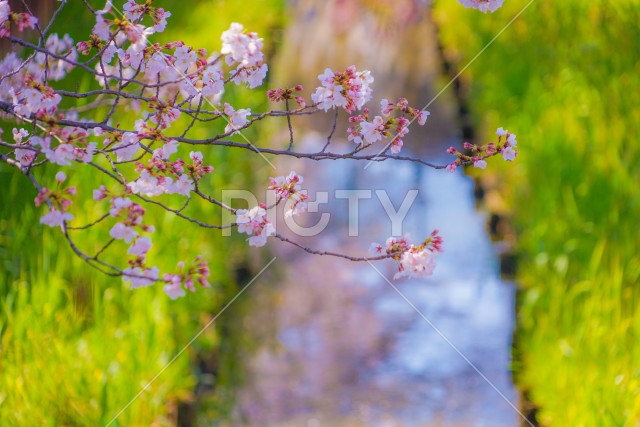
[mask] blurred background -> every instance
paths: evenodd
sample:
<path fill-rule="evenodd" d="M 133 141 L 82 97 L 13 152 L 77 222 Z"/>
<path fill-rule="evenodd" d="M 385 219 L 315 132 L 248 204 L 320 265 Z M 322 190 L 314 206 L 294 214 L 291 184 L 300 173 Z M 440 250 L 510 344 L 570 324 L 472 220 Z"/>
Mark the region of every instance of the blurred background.
<path fill-rule="evenodd" d="M 640 0 L 531 2 L 508 0 L 496 13 L 486 15 L 449 0 L 426 1 L 342 0 L 256 0 L 251 2 L 207 0 L 184 2 L 156 1 L 174 14 L 159 41 L 177 40 L 215 52 L 221 32 L 237 21 L 264 38 L 270 71 L 266 88 L 303 84 L 308 95 L 325 67 L 341 69 L 352 64 L 373 71 L 375 100 L 405 96 L 415 107 L 430 104 L 431 117 L 424 128 L 413 127 L 405 143 L 406 152 L 445 163 L 444 148 L 464 142 L 488 143 L 498 125 L 519 134 L 519 156 L 514 164 L 491 160 L 487 171 L 436 172 L 397 162 L 378 163 L 368 168 L 348 162 L 306 163 L 277 158 L 278 176 L 292 169 L 304 174 L 309 190 L 386 189 L 397 208 L 409 188 L 420 191 L 404 225 L 417 238 L 434 228 L 441 228 L 446 246 L 435 275 L 427 281 L 399 281 L 397 291 L 383 279 L 393 275 L 392 264 L 360 265 L 312 256 L 275 243 L 262 251 L 248 248 L 241 235 L 223 239 L 216 231 L 192 228 L 162 211 L 149 211 L 157 228 L 155 246 L 151 262 L 171 268 L 175 260 L 200 252 L 211 262 L 213 287 L 171 302 L 158 286 L 133 291 L 120 281 L 101 276 L 74 256 L 55 230 L 41 227 L 33 201 L 36 191 L 24 177 L 0 164 L 0 425 L 105 426 L 182 347 L 275 255 L 279 260 L 219 317 L 112 425 L 197 426 L 213 425 L 280 426 L 640 426 L 640 254 L 639 146 L 633 133 L 640 121 Z M 371 241 L 382 241 L 391 231 L 375 198 L 361 203 L 361 236 L 348 238 L 344 200 L 331 207 L 335 219 L 325 234 L 304 242 L 315 247 L 362 254 Z M 260 188 L 274 172 L 260 157 L 239 150 L 211 149 L 204 154 L 216 168 L 209 190 L 214 194 L 224 188 Z M 84 41 L 94 21 L 81 1 L 69 1 L 53 30 Z M 321 148 L 331 123 L 331 114 L 293 121 L 299 148 Z M 246 131 L 256 145 L 281 147 L 289 139 L 285 123 L 274 121 Z M 262 92 L 229 86 L 223 98 L 233 105 L 261 111 L 271 108 Z M 90 171 L 76 168 L 65 171 L 82 196 L 94 190 Z M 103 214 L 93 203 L 78 200 L 72 211 L 80 224 Z M 76 71 L 60 88 L 91 88 L 96 82 Z M 84 248 L 99 248 L 108 232 L 96 230 L 81 237 Z M 43 22 L 57 1 L 28 2 Z M 191 215 L 218 216 L 209 206 L 192 206 Z M 221 129 L 200 129 L 202 138 Z M 459 78 L 435 97 L 471 61 Z M 522 12 L 496 40 L 491 40 Z M 336 135 L 345 135 L 343 122 Z"/>

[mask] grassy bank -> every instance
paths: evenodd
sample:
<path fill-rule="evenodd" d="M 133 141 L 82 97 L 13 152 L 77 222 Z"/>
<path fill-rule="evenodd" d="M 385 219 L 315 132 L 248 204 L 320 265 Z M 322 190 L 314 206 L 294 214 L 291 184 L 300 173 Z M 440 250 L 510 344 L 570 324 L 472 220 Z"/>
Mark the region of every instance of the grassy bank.
<path fill-rule="evenodd" d="M 0 370 L 0 425 L 79 426 L 104 425 L 135 396 L 247 281 L 234 272 L 246 263 L 246 246 L 241 238 L 222 238 L 219 232 L 195 228 L 163 211 L 150 209 L 148 222 L 155 224 L 154 248 L 150 254 L 150 264 L 172 269 L 177 261 L 202 253 L 210 263 L 212 286 L 177 301 L 169 301 L 159 285 L 133 291 L 121 279 L 104 277 L 73 255 L 58 230 L 41 226 L 38 221 L 44 210 L 37 210 L 32 204 L 37 192 L 27 179 L 2 163 L 0 169 Z M 193 401 L 195 385 L 202 382 L 203 365 L 214 371 L 214 393 L 209 396 L 206 418 L 213 421 L 229 410 L 229 388 L 239 379 L 235 364 L 240 337 L 229 333 L 227 325 L 234 317 L 231 310 L 211 327 L 136 400 L 119 417 L 115 425 L 175 425 L 179 403 Z M 173 12 L 164 41 L 180 39 L 213 52 L 220 49 L 220 35 L 233 21 L 240 21 L 253 31 L 258 31 L 268 44 L 279 34 L 275 31 L 282 25 L 282 2 L 278 0 L 256 1 L 250 9 L 240 2 L 204 0 L 175 5 L 161 1 L 156 2 Z M 203 150 L 207 162 L 215 167 L 208 189 L 214 193 L 222 188 L 249 188 L 267 178 L 262 159 L 239 150 Z M 72 209 L 77 225 L 89 223 L 102 215 L 105 207 L 91 201 L 90 192 L 97 187 L 93 172 L 86 167 L 63 168 L 81 196 Z M 70 32 L 77 42 L 91 31 L 91 20 L 80 2 L 69 2 L 56 27 L 58 33 Z M 266 97 L 240 89 L 230 89 L 224 98 L 234 105 L 258 109 L 265 104 Z M 107 240 L 108 227 L 79 235 L 79 245 L 92 254 Z M 219 212 L 210 206 L 190 207 L 190 214 L 219 222 Z M 95 86 L 93 79 L 83 79 L 78 72 L 68 83 L 73 90 L 78 83 L 83 90 Z M 57 167 L 49 165 L 43 185 L 51 185 Z M 116 118 L 128 126 L 130 118 L 124 115 Z M 247 136 L 259 142 L 257 132 L 248 131 Z M 199 138 L 217 129 L 202 129 Z M 125 249 L 123 245 L 111 248 L 116 254 Z M 10 134 L 11 125 L 3 125 L 5 135 Z M 167 198 L 167 203 L 179 203 L 178 199 Z"/>
<path fill-rule="evenodd" d="M 500 189 L 517 231 L 519 262 L 517 281 L 522 288 L 517 330 L 518 362 L 514 368 L 519 386 L 529 391 L 531 399 L 540 407 L 539 420 L 545 426 L 638 426 L 640 422 L 640 262 L 638 222 L 640 218 L 640 148 L 635 131 L 640 120 L 640 2 L 633 0 L 588 1 L 573 0 L 558 2 L 536 1 L 464 72 L 475 116 L 484 140 L 499 125 L 518 133 L 520 154 L 515 165 L 490 164 L 502 178 Z M 449 54 L 462 66 L 484 47 L 527 2 L 507 0 L 503 9 L 487 16 L 458 7 L 454 2 L 438 1 L 436 13 Z"/>

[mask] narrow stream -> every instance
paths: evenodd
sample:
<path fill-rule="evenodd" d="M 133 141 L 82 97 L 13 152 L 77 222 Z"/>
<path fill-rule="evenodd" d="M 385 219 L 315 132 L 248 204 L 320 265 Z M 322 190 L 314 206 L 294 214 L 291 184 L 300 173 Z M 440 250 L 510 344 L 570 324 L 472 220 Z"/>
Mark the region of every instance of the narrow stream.
<path fill-rule="evenodd" d="M 278 167 L 280 175 L 294 169 L 303 175 L 312 200 L 318 190 L 329 193 L 329 203 L 320 209 L 332 214 L 328 228 L 317 237 L 291 237 L 309 247 L 353 254 L 365 254 L 371 242 L 383 242 L 391 233 L 391 224 L 374 190 L 385 190 L 397 210 L 410 189 L 419 193 L 402 225 L 417 241 L 437 227 L 446 242 L 434 275 L 428 279 L 393 281 L 394 262 L 354 263 L 342 259 L 314 256 L 284 244 L 273 245 L 284 276 L 279 283 L 252 290 L 255 308 L 245 323 L 247 328 L 264 332 L 256 353 L 246 357 L 247 383 L 239 393 L 237 424 L 252 426 L 388 426 L 515 427 L 518 423 L 517 400 L 509 372 L 511 337 L 514 321 L 514 286 L 500 280 L 497 256 L 485 228 L 486 218 L 475 209 L 472 181 L 460 171 L 453 174 L 395 160 L 370 164 L 347 161 L 305 162 L 289 160 Z M 422 102 L 433 93 L 438 71 L 434 41 L 423 15 L 406 10 L 398 27 L 382 31 L 375 55 L 358 34 L 365 34 L 375 20 L 352 1 L 332 0 L 325 2 L 300 1 L 287 40 L 299 40 L 297 45 L 287 46 L 280 67 L 290 69 L 291 59 L 303 53 L 311 64 L 324 63 L 339 69 L 345 61 L 371 70 L 376 79 L 374 88 L 385 94 L 402 91 L 413 94 Z M 444 97 L 434 107 L 425 131 L 413 126 L 403 153 L 431 158 L 458 142 L 451 99 Z M 335 198 L 335 190 L 373 190 L 371 198 L 359 201 L 359 237 L 349 237 L 347 200 Z M 298 136 L 297 149 L 317 150 L 324 145 L 326 136 L 311 129 L 327 129 L 322 123 L 308 123 L 306 137 Z M 418 58 L 397 58 L 399 45 L 418 36 L 423 54 Z M 360 52 L 363 57 L 343 59 L 350 52 Z M 343 6 L 336 25 L 334 8 Z M 319 215 L 308 214 L 310 224 L 315 222 Z M 334 141 L 337 150 L 347 141 Z M 399 1 L 408 8 L 413 0 Z M 344 130 L 339 126 L 337 135 L 345 135 Z M 341 21 L 350 23 L 340 31 Z M 314 44 L 314 32 L 321 31 Z"/>
<path fill-rule="evenodd" d="M 313 182 L 323 182 L 322 189 L 369 188 L 387 191 L 397 209 L 408 189 L 419 189 L 419 194 L 403 224 L 404 230 L 422 234 L 438 226 L 445 241 L 445 252 L 439 256 L 435 274 L 428 279 L 392 281 L 411 305 L 370 265 L 285 251 L 287 277 L 277 287 L 273 307 L 261 306 L 258 322 L 270 321 L 277 325 L 276 340 L 265 345 L 250 363 L 250 380 L 242 395 L 241 411 L 250 425 L 298 425 L 437 426 L 517 426 L 517 414 L 505 399 L 517 406 L 517 398 L 509 375 L 510 342 L 514 318 L 513 287 L 499 279 L 497 258 L 485 229 L 486 218 L 475 210 L 472 181 L 461 173 L 418 169 L 413 165 L 388 162 L 374 164 L 365 171 L 362 164 L 342 162 L 314 166 Z M 391 226 L 376 195 L 360 202 L 360 238 L 348 238 L 346 206 L 333 209 L 330 229 L 314 243 L 316 247 L 361 253 L 370 241 L 383 241 L 390 233 Z M 395 266 L 391 262 L 374 264 L 386 278 L 392 279 Z"/>

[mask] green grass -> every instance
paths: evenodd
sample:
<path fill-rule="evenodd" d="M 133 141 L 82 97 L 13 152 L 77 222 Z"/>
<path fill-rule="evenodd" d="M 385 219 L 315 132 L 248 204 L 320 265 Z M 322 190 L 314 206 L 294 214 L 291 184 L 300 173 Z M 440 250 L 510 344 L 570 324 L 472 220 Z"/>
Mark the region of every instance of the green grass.
<path fill-rule="evenodd" d="M 520 154 L 515 165 L 499 165 L 498 159 L 489 164 L 500 172 L 502 191 L 512 211 L 512 221 L 517 230 L 520 260 L 517 280 L 523 291 L 520 296 L 517 338 L 518 362 L 514 368 L 518 382 L 540 408 L 539 419 L 544 426 L 638 426 L 640 421 L 640 235 L 638 224 L 640 217 L 640 148 L 635 130 L 640 119 L 640 2 L 635 0 L 597 1 L 574 0 L 558 2 L 535 1 L 479 58 L 465 74 L 477 123 L 486 138 L 499 125 L 518 133 Z M 449 52 L 463 64 L 475 55 L 527 2 L 507 0 L 504 8 L 490 16 L 439 2 L 437 13 Z"/>
<path fill-rule="evenodd" d="M 178 301 L 169 301 L 159 285 L 133 291 L 118 278 L 114 279 L 102 275 L 74 256 L 58 230 L 40 226 L 39 219 L 46 211 L 34 207 L 35 190 L 28 180 L 3 163 L 0 167 L 0 379 L 0 425 L 79 426 L 104 425 L 209 321 L 246 281 L 237 284 L 235 270 L 247 264 L 246 245 L 241 237 L 223 238 L 218 231 L 198 229 L 162 210 L 149 208 L 146 221 L 157 226 L 150 262 L 170 271 L 178 260 L 188 260 L 200 253 L 210 262 L 212 289 L 202 289 Z M 118 419 L 116 425 L 175 425 L 177 402 L 193 400 L 193 390 L 200 374 L 196 359 L 215 364 L 219 371 L 215 383 L 215 390 L 203 411 L 210 422 L 225 416 L 230 409 L 230 389 L 241 377 L 236 358 L 242 335 L 227 332 L 242 309 L 241 303 L 235 310 L 229 310 L 154 382 Z M 219 34 L 234 21 L 240 21 L 253 31 L 259 32 L 271 50 L 276 47 L 272 42 L 283 23 L 283 3 L 279 0 L 265 0 L 253 3 L 251 8 L 240 2 L 205 0 L 175 6 L 159 1 L 173 13 L 165 40 L 178 39 L 215 51 L 220 49 Z M 267 173 L 261 158 L 241 150 L 204 150 L 205 160 L 217 168 L 207 186 L 214 194 L 223 188 L 250 188 L 266 179 Z M 90 192 L 99 185 L 89 167 L 63 168 L 80 194 L 72 208 L 76 224 L 83 224 L 98 218 L 107 206 L 91 202 Z M 91 29 L 89 19 L 79 19 L 81 4 L 71 3 L 57 26 L 58 33 L 73 29 L 72 35 L 77 42 Z M 224 99 L 238 106 L 264 107 L 266 96 L 232 88 Z M 109 227 L 78 234 L 78 244 L 92 254 L 106 241 Z M 190 213 L 215 223 L 220 221 L 220 212 L 211 206 L 201 205 L 190 208 Z M 43 185 L 52 185 L 57 166 L 47 165 L 45 171 L 35 172 Z M 96 83 L 76 73 L 67 84 L 74 88 L 77 81 L 84 89 Z M 123 265 L 118 256 L 127 246 L 115 245 L 107 259 Z M 216 129 L 200 129 L 193 137 L 202 137 Z M 180 203 L 179 197 L 169 198 L 166 203 Z M 254 131 L 247 136 L 258 141 L 258 133 Z M 5 134 L 12 127 L 4 124 Z"/>

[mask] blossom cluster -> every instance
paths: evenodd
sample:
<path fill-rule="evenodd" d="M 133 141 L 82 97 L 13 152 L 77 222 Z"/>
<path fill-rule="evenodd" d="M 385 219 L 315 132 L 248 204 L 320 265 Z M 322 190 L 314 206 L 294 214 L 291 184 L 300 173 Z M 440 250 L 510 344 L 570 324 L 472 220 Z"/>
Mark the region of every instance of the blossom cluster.
<path fill-rule="evenodd" d="M 208 54 L 206 49 L 196 49 L 179 41 L 163 44 L 149 42 L 149 37 L 164 30 L 171 14 L 163 9 L 152 7 L 149 1 L 139 5 L 133 0 L 125 2 L 123 17 L 118 17 L 110 4 L 96 13 L 96 22 L 89 40 L 78 43 L 78 50 L 87 56 L 94 48 L 100 55 L 101 61 L 96 65 L 97 79 L 105 88 L 111 80 L 121 76 L 129 80 L 140 73 L 146 82 L 158 84 L 158 97 L 168 99 L 178 93 L 184 98 L 190 99 L 203 97 L 213 103 L 217 103 L 224 89 L 225 79 L 220 59 L 224 56 L 227 66 L 232 67 L 229 71 L 229 79 L 238 85 L 246 83 L 251 89 L 261 85 L 268 70 L 262 51 L 264 42 L 254 32 L 246 32 L 241 24 L 233 23 L 227 31 L 223 32 L 221 54 Z M 146 15 L 150 17 L 153 25 L 148 27 L 142 23 Z M 116 54 L 119 59 L 118 63 L 111 65 Z"/>
<path fill-rule="evenodd" d="M 250 123 L 249 116 L 251 114 L 251 110 L 249 108 L 245 109 L 241 109 L 235 110 L 230 104 L 226 103 L 224 105 L 224 114 L 227 118 L 227 125 L 225 128 L 225 133 L 237 133 L 241 129 L 245 127 Z"/>
<path fill-rule="evenodd" d="M 52 34 L 45 40 L 45 47 L 48 53 L 37 52 L 25 64 L 14 51 L 6 55 L 0 62 L 0 74 L 4 75 L 0 83 L 0 100 L 11 105 L 11 111 L 17 118 L 25 120 L 36 119 L 46 123 L 55 123 L 61 120 L 75 120 L 79 117 L 76 112 L 62 112 L 57 107 L 63 98 L 46 82 L 62 80 L 73 68 L 73 63 L 78 56 L 71 38 L 67 35 L 60 37 L 56 34 Z M 69 166 L 72 161 L 91 162 L 96 151 L 96 144 L 88 141 L 89 133 L 84 128 L 73 126 L 53 127 L 40 135 L 30 134 L 24 129 L 14 129 L 13 134 L 16 145 L 14 152 L 15 158 L 23 167 L 29 167 L 37 161 L 40 154 L 44 155 L 47 161 L 62 166 Z"/>
<path fill-rule="evenodd" d="M 207 262 L 202 259 L 199 255 L 193 261 L 190 267 L 185 268 L 185 262 L 178 262 L 179 273 L 171 273 L 163 275 L 163 280 L 168 283 L 162 288 L 171 299 L 176 299 L 186 295 L 185 289 L 195 293 L 196 289 L 194 283 L 197 282 L 203 287 L 210 287 L 208 280 L 210 273 Z"/>
<path fill-rule="evenodd" d="M 97 201 L 109 199 L 109 216 L 116 219 L 116 222 L 109 231 L 110 237 L 115 240 L 121 240 L 130 245 L 127 251 L 133 258 L 128 261 L 130 266 L 123 271 L 123 280 L 130 282 L 132 289 L 151 285 L 157 281 L 159 272 L 157 267 L 147 267 L 146 262 L 146 256 L 152 246 L 152 239 L 144 235 L 155 232 L 154 226 L 143 224 L 145 210 L 140 204 L 133 202 L 130 198 L 130 193 L 116 194 L 111 192 L 104 186 L 100 186 L 93 194 L 93 199 Z"/>
<path fill-rule="evenodd" d="M 54 33 L 46 39 L 44 47 L 47 52 L 35 52 L 31 60 L 24 64 L 15 52 L 8 53 L 0 62 L 0 75 L 4 76 L 0 84 L 0 100 L 12 104 L 14 113 L 28 118 L 33 115 L 43 120 L 61 119 L 56 117 L 57 107 L 61 100 L 61 96 L 54 91 L 46 82 L 61 80 L 74 68 L 73 64 L 77 58 L 77 52 L 73 44 L 73 40 L 67 35 L 61 37 Z M 0 19 L 4 19 L 3 9 L 8 7 L 7 1 L 0 1 Z M 0 25 L 0 35 L 9 23 L 11 18 Z M 9 13 L 9 17 L 30 15 Z"/>
<path fill-rule="evenodd" d="M 467 154 L 458 151 L 455 147 L 451 147 L 446 151 L 450 154 L 456 155 L 457 159 L 445 167 L 450 172 L 454 172 L 458 166 L 465 164 L 473 164 L 475 168 L 485 169 L 487 164 L 485 159 L 501 154 L 505 161 L 514 161 L 518 153 L 517 148 L 517 142 L 516 135 L 500 127 L 496 130 L 497 141 L 480 146 L 466 142 L 463 145 L 464 149 L 471 153 Z"/>
<path fill-rule="evenodd" d="M 391 141 L 387 145 L 390 151 L 395 154 L 400 152 L 404 144 L 403 139 L 409 132 L 409 125 L 416 119 L 419 125 L 424 125 L 430 113 L 428 111 L 410 107 L 406 98 L 400 98 L 396 103 L 392 103 L 385 99 L 381 100 L 381 112 L 382 116 L 376 116 L 369 122 L 369 110 L 365 107 L 362 114 L 349 117 L 349 122 L 354 124 L 348 128 L 349 135 L 348 140 L 352 141 L 362 148 L 370 145 L 385 138 L 392 137 Z M 398 118 L 393 115 L 394 112 L 399 114 Z"/>
<path fill-rule="evenodd" d="M 267 216 L 267 211 L 272 207 L 268 207 L 264 204 L 260 204 L 250 209 L 240 209 L 236 210 L 236 222 L 239 233 L 245 233 L 250 236 L 247 240 L 250 246 L 260 247 L 265 245 L 268 237 L 275 235 L 275 228 Z M 288 176 L 271 177 L 268 189 L 274 191 L 276 196 L 276 204 L 286 200 L 286 207 L 285 217 L 290 217 L 307 211 L 307 203 L 308 197 L 305 191 L 301 187 L 304 178 L 292 170 Z"/>
<path fill-rule="evenodd" d="M 118 194 L 112 193 L 103 186 L 93 192 L 93 198 L 97 201 L 109 198 L 110 205 L 109 216 L 118 220 L 112 227 L 109 233 L 112 239 L 121 240 L 130 245 L 126 253 L 133 257 L 129 261 L 130 266 L 123 271 L 123 280 L 130 283 L 132 289 L 149 286 L 158 281 L 167 282 L 163 289 L 168 296 L 173 299 L 186 295 L 182 286 L 184 282 L 184 288 L 195 291 L 193 283 L 197 281 L 203 286 L 208 287 L 209 270 L 206 262 L 199 257 L 195 259 L 191 267 L 184 271 L 184 263 L 180 262 L 178 266 L 181 272 L 173 274 L 166 273 L 160 280 L 160 270 L 155 266 L 147 266 L 146 257 L 152 246 L 152 239 L 144 235 L 155 232 L 155 228 L 151 225 L 142 224 L 145 213 L 145 209 L 139 204 L 132 201 L 129 197 L 130 193 Z"/>
<path fill-rule="evenodd" d="M 259 38 L 255 32 L 247 33 L 242 25 L 238 23 L 232 23 L 230 29 L 222 33 L 222 46 L 221 53 L 226 56 L 226 61 L 229 66 L 238 66 L 232 73 L 232 79 L 236 84 L 247 83 L 251 89 L 261 85 L 267 73 L 268 68 L 264 61 L 262 50 L 263 46 L 263 39 Z"/>
<path fill-rule="evenodd" d="M 408 236 L 398 237 L 389 237 L 386 241 L 384 245 L 377 243 L 371 245 L 370 252 L 375 255 L 387 255 L 398 262 L 398 271 L 394 274 L 394 279 L 399 279 L 404 277 L 415 278 L 420 278 L 432 275 L 436 267 L 435 257 L 437 253 L 442 252 L 442 245 L 443 241 L 437 230 L 435 230 L 420 245 L 414 245 L 410 243 Z"/>
<path fill-rule="evenodd" d="M 62 184 L 66 179 L 66 175 L 63 171 L 56 174 L 57 188 L 53 190 L 43 187 L 39 192 L 34 202 L 37 207 L 46 202 L 49 202 L 49 212 L 40 218 L 40 223 L 53 227 L 64 225 L 66 221 L 70 221 L 74 218 L 72 214 L 68 212 L 69 206 L 73 203 L 69 196 L 76 196 L 76 187 L 70 187 L 62 188 Z"/>
<path fill-rule="evenodd" d="M 0 3 L 0 38 L 6 37 L 10 36 L 12 24 L 13 25 L 17 26 L 18 30 L 23 32 L 25 28 L 34 29 L 39 19 L 28 13 L 16 13 L 11 11 L 8 0 L 2 0 Z"/>
<path fill-rule="evenodd" d="M 502 6 L 505 0 L 458 0 L 459 3 L 468 8 L 472 8 L 477 9 L 484 13 L 490 12 L 494 12 Z"/>
<path fill-rule="evenodd" d="M 293 88 L 286 89 L 280 88 L 275 89 L 271 89 L 267 91 L 267 95 L 268 99 L 274 102 L 284 102 L 290 100 L 294 100 L 298 104 L 300 108 L 304 108 L 306 106 L 306 102 L 303 97 L 298 95 L 294 95 L 294 92 L 299 92 L 303 90 L 302 85 L 298 85 Z"/>
<path fill-rule="evenodd" d="M 311 96 L 313 102 L 317 104 L 320 109 L 327 111 L 332 108 L 344 108 L 349 114 L 360 109 L 371 99 L 372 91 L 371 84 L 375 81 L 368 70 L 358 72 L 355 66 L 350 66 L 343 72 L 334 72 L 329 68 L 325 69 L 324 73 L 319 75 L 318 78 L 321 84 Z"/>
<path fill-rule="evenodd" d="M 195 182 L 203 176 L 214 171 L 213 166 L 203 166 L 203 155 L 199 152 L 190 152 L 191 163 L 186 163 L 182 158 L 172 162 L 168 160 L 169 156 L 177 151 L 177 142 L 171 140 L 162 147 L 155 150 L 147 165 L 137 162 L 136 171 L 141 174 L 136 180 L 128 184 L 129 189 L 133 193 L 151 197 L 158 196 L 162 194 L 179 194 L 188 197 L 195 188 Z"/>
<path fill-rule="evenodd" d="M 250 236 L 247 240 L 250 246 L 260 247 L 265 245 L 269 236 L 275 235 L 275 228 L 267 217 L 267 206 L 264 204 L 260 204 L 249 210 L 243 209 L 236 210 L 237 217 L 236 221 L 239 233 L 245 233 Z"/>
<path fill-rule="evenodd" d="M 294 170 L 287 176 L 271 177 L 268 189 L 276 192 L 276 201 L 279 202 L 283 200 L 287 200 L 289 206 L 285 213 L 285 217 L 290 217 L 301 213 L 306 212 L 308 196 L 301 188 L 300 184 L 304 181 L 303 177 L 298 174 Z"/>

